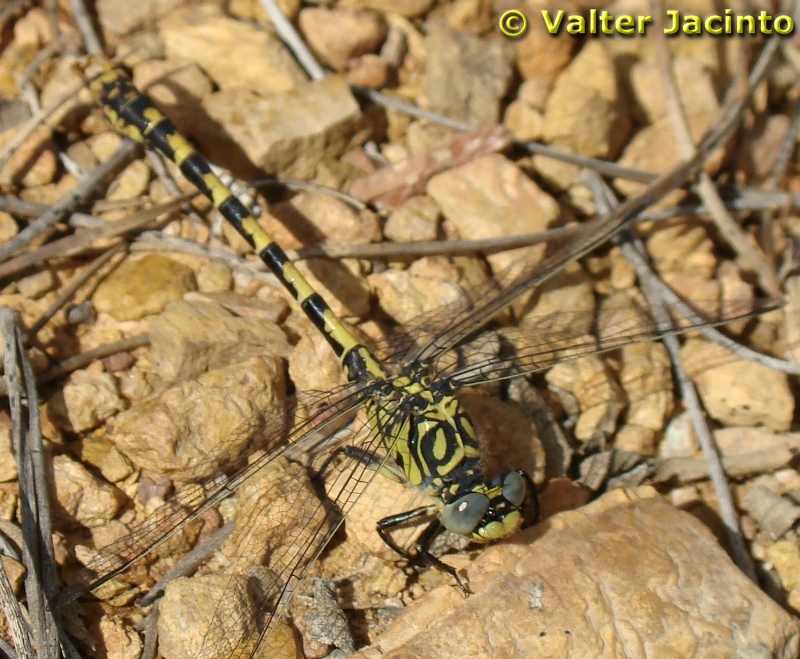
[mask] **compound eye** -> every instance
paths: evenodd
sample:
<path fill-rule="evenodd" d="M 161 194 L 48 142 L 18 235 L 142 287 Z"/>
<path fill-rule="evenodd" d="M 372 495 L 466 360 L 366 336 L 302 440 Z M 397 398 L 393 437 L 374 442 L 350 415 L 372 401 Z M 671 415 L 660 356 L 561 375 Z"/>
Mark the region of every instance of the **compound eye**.
<path fill-rule="evenodd" d="M 470 534 L 481 520 L 488 509 L 490 504 L 488 497 L 482 494 L 473 492 L 465 495 L 445 506 L 442 511 L 440 519 L 444 527 L 452 532 L 464 535 Z"/>
<path fill-rule="evenodd" d="M 523 478 L 516 472 L 509 472 L 504 478 L 502 492 L 503 497 L 513 505 L 518 507 L 523 504 L 526 494 L 527 487 Z"/>

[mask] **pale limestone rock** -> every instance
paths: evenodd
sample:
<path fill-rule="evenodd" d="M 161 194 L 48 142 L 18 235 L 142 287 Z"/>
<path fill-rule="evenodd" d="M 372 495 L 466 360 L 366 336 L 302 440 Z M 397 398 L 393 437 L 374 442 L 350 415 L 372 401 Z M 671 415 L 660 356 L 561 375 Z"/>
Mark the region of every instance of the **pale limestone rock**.
<path fill-rule="evenodd" d="M 88 370 L 80 370 L 72 373 L 67 384 L 50 398 L 47 405 L 47 413 L 53 423 L 60 429 L 75 432 L 80 432 L 93 429 L 126 408 L 126 404 L 119 394 L 115 378 L 111 374 L 103 372 L 99 373 Z"/>
<path fill-rule="evenodd" d="M 553 90 L 548 98 L 544 119 L 544 139 L 554 146 L 565 148 L 582 155 L 612 159 L 616 157 L 626 142 L 631 126 L 628 110 L 620 93 L 612 59 L 601 41 L 589 41 L 556 80 Z"/>
<path fill-rule="evenodd" d="M 312 51 L 317 55 L 323 65 L 329 66 L 339 72 L 346 70 L 349 60 L 368 53 L 376 53 L 386 37 L 388 30 L 387 24 L 383 16 L 371 11 L 321 7 L 307 7 L 300 12 L 299 27 Z"/>
<path fill-rule="evenodd" d="M 189 59 L 197 62 L 218 86 L 223 90 L 235 88 L 263 93 L 288 91 L 306 80 L 305 74 L 276 34 L 225 16 L 220 8 L 208 4 L 187 7 L 174 12 L 158 26 L 168 57 Z"/>
<path fill-rule="evenodd" d="M 496 123 L 500 117 L 501 100 L 507 93 L 512 79 L 513 45 L 499 35 L 492 35 L 482 38 L 465 31 L 454 31 L 441 26 L 434 26 L 428 31 L 425 42 L 427 51 L 426 74 L 426 91 L 431 110 L 459 120 L 465 121 L 478 127 Z"/>
<path fill-rule="evenodd" d="M 211 302 L 179 300 L 170 304 L 151 324 L 150 331 L 151 358 L 156 372 L 166 382 L 182 381 L 217 368 L 233 365 L 259 355 L 269 354 L 278 357 L 287 357 L 290 351 L 290 346 L 283 331 L 276 324 L 257 318 L 244 318 L 235 316 L 221 306 Z"/>
<path fill-rule="evenodd" d="M 373 644 L 355 655 L 358 659 L 407 656 L 422 659 L 460 654 L 468 647 L 470 655 L 500 659 L 523 656 L 659 656 L 674 653 L 695 657 L 716 655 L 794 657 L 799 650 L 800 623 L 747 579 L 733 564 L 709 530 L 690 514 L 676 510 L 649 488 L 617 490 L 576 511 L 565 512 L 517 535 L 513 541 L 487 547 L 470 567 L 467 575 L 473 596 L 466 598 L 448 582 L 407 608 Z"/>
<path fill-rule="evenodd" d="M 77 523 L 90 528 L 105 524 L 115 517 L 121 506 L 124 497 L 118 489 L 95 476 L 79 463 L 64 455 L 53 456 L 53 474 L 54 494 L 57 505 L 54 510 L 56 518 L 63 523 L 72 524 Z"/>
<path fill-rule="evenodd" d="M 288 91 L 258 95 L 241 87 L 224 89 L 207 97 L 205 106 L 209 119 L 196 125 L 196 138 L 209 158 L 234 170 L 252 171 L 254 165 L 267 173 L 307 179 L 314 177 L 319 163 L 336 158 L 363 140 L 364 131 L 360 108 L 343 78 L 339 76 L 329 76 L 322 80 L 300 84 Z M 220 133 L 219 126 L 226 126 L 225 136 Z"/>
<path fill-rule="evenodd" d="M 689 339 L 681 349 L 681 356 L 688 372 L 697 386 L 705 408 L 713 418 L 728 425 L 764 426 L 777 431 L 784 431 L 789 429 L 794 414 L 794 399 L 789 389 L 788 378 L 786 374 L 734 356 L 724 348 L 700 339 Z"/>
<path fill-rule="evenodd" d="M 114 419 L 108 438 L 138 467 L 154 475 L 165 475 L 179 481 L 195 480 L 216 474 L 221 466 L 235 460 L 253 439 L 272 435 L 266 430 L 279 431 L 282 421 L 280 405 L 285 396 L 283 363 L 281 359 L 264 355 L 251 358 L 245 361 L 209 371 L 191 380 L 179 383 L 146 399 L 137 402 L 131 408 Z"/>
<path fill-rule="evenodd" d="M 108 313 L 117 320 L 138 320 L 148 315 L 160 313 L 172 301 L 181 299 L 186 292 L 196 290 L 197 286 L 193 271 L 188 267 L 174 260 L 160 254 L 148 254 L 139 259 L 126 258 L 98 287 L 92 299 L 98 311 Z"/>
<path fill-rule="evenodd" d="M 476 159 L 469 163 L 435 176 L 428 182 L 427 193 L 439 204 L 443 214 L 457 229 L 461 236 L 476 239 L 492 238 L 546 230 L 558 219 L 560 212 L 557 202 L 527 177 L 512 163 L 502 155 L 491 154 Z M 489 255 L 488 260 L 496 270 L 505 268 L 518 259 L 527 267 L 536 262 L 543 254 L 542 245 Z"/>

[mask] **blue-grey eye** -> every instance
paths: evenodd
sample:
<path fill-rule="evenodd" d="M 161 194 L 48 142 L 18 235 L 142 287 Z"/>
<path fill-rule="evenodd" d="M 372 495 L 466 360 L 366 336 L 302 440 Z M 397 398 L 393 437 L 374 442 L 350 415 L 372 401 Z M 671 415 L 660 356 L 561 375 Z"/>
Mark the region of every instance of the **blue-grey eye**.
<path fill-rule="evenodd" d="M 443 525 L 448 531 L 464 535 L 471 533 L 481 520 L 488 509 L 490 504 L 489 500 L 485 495 L 473 492 L 465 495 L 444 506 L 440 518 Z"/>
<path fill-rule="evenodd" d="M 524 479 L 516 472 L 509 472 L 504 478 L 502 491 L 503 497 L 513 505 L 519 507 L 524 501 L 527 489 Z"/>

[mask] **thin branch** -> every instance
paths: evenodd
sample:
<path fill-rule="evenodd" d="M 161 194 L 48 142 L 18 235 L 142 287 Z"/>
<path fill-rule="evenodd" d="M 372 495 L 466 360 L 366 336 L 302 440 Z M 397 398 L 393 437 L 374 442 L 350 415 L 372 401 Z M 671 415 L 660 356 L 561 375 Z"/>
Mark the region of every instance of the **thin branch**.
<path fill-rule="evenodd" d="M 758 249 L 751 244 L 735 220 L 728 214 L 716 188 L 706 171 L 700 171 L 697 192 L 710 212 L 712 220 L 720 233 L 735 252 L 740 256 L 743 267 L 755 272 L 762 288 L 772 295 L 779 295 L 780 285 L 776 273 Z M 663 0 L 650 0 L 651 13 L 655 18 L 654 33 L 656 57 L 669 115 L 682 152 L 683 157 L 691 157 L 695 149 L 684 107 L 681 101 L 670 60 L 669 52 L 663 32 L 660 28 L 664 11 Z"/>
<path fill-rule="evenodd" d="M 116 255 L 124 251 L 128 246 L 124 243 L 118 243 L 97 258 L 70 281 L 63 289 L 57 298 L 35 322 L 28 331 L 23 334 L 24 342 L 27 344 L 67 302 L 81 286 L 85 283 L 108 262 Z"/>
<path fill-rule="evenodd" d="M 709 430 L 697 392 L 683 365 L 678 339 L 673 335 L 667 335 L 662 340 L 670 356 L 680 391 L 708 465 L 708 470 L 720 510 L 720 516 L 725 527 L 734 562 L 755 584 L 759 583 L 740 528 L 738 516 L 722 464 L 720 455 Z M 653 284 L 660 281 L 648 265 L 644 256 L 644 248 L 639 239 L 629 232 L 624 232 L 616 241 L 626 259 L 634 267 L 654 319 L 661 330 L 669 330 L 674 325 L 667 311 L 665 302 L 660 295 L 660 287 Z M 594 198 L 598 207 L 610 212 L 618 203 L 612 191 L 595 175 L 595 188 L 605 193 Z"/>
<path fill-rule="evenodd" d="M 80 33 L 84 43 L 86 51 L 89 55 L 95 55 L 102 52 L 102 46 L 89 14 L 82 0 L 70 0 L 70 7 L 74 21 Z"/>
<path fill-rule="evenodd" d="M 80 183 L 46 213 L 31 223 L 18 234 L 0 246 L 0 263 L 6 261 L 13 255 L 20 251 L 38 236 L 60 221 L 80 204 L 86 201 L 90 195 L 94 193 L 95 189 L 103 183 L 105 179 L 125 164 L 134 154 L 139 145 L 132 140 L 126 138 L 114 154 L 106 161 L 100 164 L 85 180 Z"/>
<path fill-rule="evenodd" d="M 326 77 L 327 73 L 315 58 L 275 0 L 259 0 L 259 3 L 269 17 L 277 33 L 293 54 L 312 80 L 320 80 Z"/>

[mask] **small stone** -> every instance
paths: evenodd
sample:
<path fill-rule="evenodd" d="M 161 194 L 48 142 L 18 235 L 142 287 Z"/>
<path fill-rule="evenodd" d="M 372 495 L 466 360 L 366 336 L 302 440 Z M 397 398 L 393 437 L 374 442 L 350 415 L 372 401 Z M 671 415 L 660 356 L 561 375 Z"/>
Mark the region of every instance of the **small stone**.
<path fill-rule="evenodd" d="M 221 9 L 211 4 L 201 4 L 187 7 L 171 13 L 167 19 L 159 23 L 159 30 L 169 57 L 196 61 L 222 90 L 236 89 L 265 93 L 290 90 L 306 80 L 305 74 L 276 34 L 224 15 Z"/>
<path fill-rule="evenodd" d="M 275 438 L 270 434 L 279 430 L 283 412 L 281 404 L 285 397 L 284 360 L 268 356 L 258 356 L 243 362 L 212 370 L 186 382 L 182 382 L 136 403 L 113 419 L 109 436 L 114 445 L 138 467 L 154 475 L 164 475 L 181 482 L 203 478 L 217 474 L 220 468 L 239 458 L 243 450 L 256 438 Z"/>
<path fill-rule="evenodd" d="M 536 20 L 529 20 L 527 31 L 521 39 L 516 40 L 516 63 L 522 78 L 526 81 L 533 81 L 541 83 L 547 88 L 554 82 L 566 66 L 572 61 L 576 43 L 573 38 L 554 38 L 547 30 L 544 22 L 538 16 Z"/>
<path fill-rule="evenodd" d="M 13 592 L 18 595 L 23 584 L 27 571 L 23 564 L 8 556 L 4 555 L 0 558 L 2 562 L 2 567 L 5 571 Z"/>
<path fill-rule="evenodd" d="M 283 331 L 273 323 L 256 318 L 238 318 L 218 304 L 207 302 L 193 302 L 180 300 L 172 303 L 152 322 L 149 333 L 151 357 L 156 373 L 166 382 L 184 381 L 214 369 L 243 362 L 255 356 L 266 354 L 282 357 L 288 356 L 290 347 Z"/>
<path fill-rule="evenodd" d="M 409 322 L 419 315 L 449 304 L 453 304 L 463 299 L 463 290 L 458 284 L 423 276 L 419 276 L 409 271 L 389 270 L 382 273 L 370 275 L 368 281 L 375 291 L 379 303 L 382 309 L 399 323 L 404 324 Z"/>
<path fill-rule="evenodd" d="M 17 469 L 15 457 L 13 451 L 11 432 L 11 428 L 4 425 L 0 427 L 0 482 L 3 483 L 17 480 Z"/>
<path fill-rule="evenodd" d="M 233 277 L 230 267 L 217 261 L 210 261 L 200 269 L 197 275 L 198 290 L 202 293 L 214 293 L 227 291 L 231 290 L 233 283 Z"/>
<path fill-rule="evenodd" d="M 116 178 L 110 187 L 106 196 L 106 200 L 113 201 L 133 199 L 143 196 L 147 192 L 151 174 L 149 166 L 143 160 L 135 160 L 123 170 L 121 174 Z"/>
<path fill-rule="evenodd" d="M 794 411 L 794 399 L 790 391 L 786 374 L 735 356 L 723 348 L 700 339 L 688 339 L 681 351 L 681 357 L 689 374 L 697 386 L 706 409 L 713 418 L 727 425 L 764 426 L 780 432 L 790 429 Z"/>
<path fill-rule="evenodd" d="M 71 432 L 80 432 L 93 429 L 126 408 L 126 403 L 119 395 L 115 378 L 109 373 L 97 373 L 86 370 L 80 370 L 72 373 L 63 388 L 51 397 L 47 404 L 47 413 L 51 420 L 59 429 Z"/>
<path fill-rule="evenodd" d="M 118 620 L 103 615 L 98 626 L 100 643 L 106 650 L 105 659 L 136 659 L 142 655 L 143 643 L 138 633 L 131 627 Z"/>
<path fill-rule="evenodd" d="M 300 392 L 317 391 L 329 391 L 343 384 L 345 380 L 341 365 L 325 339 L 315 327 L 311 326 L 310 322 L 305 324 L 299 340 L 291 350 L 288 369 L 290 379 L 294 383 L 296 390 Z M 314 368 L 309 368 L 309 364 L 313 364 Z"/>
<path fill-rule="evenodd" d="M 185 293 L 197 289 L 194 273 L 190 268 L 174 260 L 160 254 L 149 254 L 139 259 L 126 258 L 98 287 L 92 299 L 98 311 L 107 313 L 119 321 L 136 320 L 162 312 L 169 302 L 181 299 Z"/>
<path fill-rule="evenodd" d="M 342 7 L 368 8 L 385 13 L 392 13 L 407 18 L 417 18 L 427 13 L 434 4 L 434 0 L 344 0 L 338 4 Z"/>
<path fill-rule="evenodd" d="M 120 483 L 134 472 L 134 468 L 131 462 L 117 450 L 113 443 L 103 436 L 92 435 L 79 440 L 74 446 L 75 453 L 83 463 L 87 463 L 98 469 L 105 479 L 113 483 Z"/>
<path fill-rule="evenodd" d="M 108 131 L 97 135 L 91 136 L 87 141 L 92 152 L 100 163 L 108 159 L 122 146 L 123 137 L 114 131 Z"/>
<path fill-rule="evenodd" d="M 748 168 L 747 166 L 748 175 L 758 180 L 762 179 L 770 174 L 785 142 L 791 123 L 790 117 L 782 114 L 775 114 L 759 120 L 754 127 L 747 152 Z"/>
<path fill-rule="evenodd" d="M 17 289 L 20 294 L 30 299 L 35 300 L 39 299 L 55 287 L 56 281 L 52 270 L 47 268 L 35 274 L 23 278 L 17 281 Z"/>
<path fill-rule="evenodd" d="M 510 129 L 517 140 L 526 141 L 532 141 L 540 139 L 542 135 L 544 124 L 544 119 L 542 113 L 525 102 L 518 99 L 510 104 L 506 110 L 504 120 L 504 124 Z"/>
<path fill-rule="evenodd" d="M 224 89 L 209 96 L 204 104 L 208 115 L 207 125 L 198 121 L 195 131 L 204 153 L 211 159 L 232 169 L 252 170 L 253 165 L 267 173 L 307 179 L 312 179 L 320 162 L 337 158 L 362 140 L 364 132 L 360 108 L 344 79 L 338 76 L 328 76 L 322 80 L 300 84 L 290 91 L 258 95 L 243 88 Z M 220 136 L 219 126 L 225 126 L 227 135 Z M 244 155 L 234 160 L 231 150 Z M 243 57 L 236 61 L 249 61 Z"/>
<path fill-rule="evenodd" d="M 104 370 L 109 373 L 116 373 L 130 369 L 136 362 L 136 358 L 128 352 L 117 352 L 102 359 Z"/>
<path fill-rule="evenodd" d="M 590 41 L 558 77 L 548 98 L 544 119 L 544 139 L 553 145 L 587 156 L 612 159 L 616 157 L 626 142 L 632 126 L 623 97 L 620 92 L 613 62 L 604 45 L 598 41 Z"/>
<path fill-rule="evenodd" d="M 426 38 L 427 59 L 426 66 L 426 93 L 432 111 L 479 126 L 495 124 L 500 116 L 501 101 L 508 91 L 512 78 L 513 46 L 506 40 L 492 36 L 481 38 L 467 32 L 450 30 L 439 26 L 430 29 Z"/>
<path fill-rule="evenodd" d="M 183 4 L 183 0 L 143 0 L 139 2 L 132 3 L 126 0 L 98 0 L 97 5 L 98 18 L 103 29 L 115 35 L 125 35 L 135 31 L 154 19 L 167 14 L 175 8 Z"/>
<path fill-rule="evenodd" d="M 710 118 L 719 111 L 719 102 L 716 95 L 713 78 L 707 69 L 699 61 L 682 57 L 676 57 L 671 60 L 683 110 L 687 117 L 697 115 Z M 662 78 L 657 65 L 639 62 L 632 67 L 630 74 L 632 91 L 637 102 L 644 111 L 648 123 L 652 124 L 669 115 L 663 88 Z M 709 123 L 700 129 L 704 131 L 711 127 Z"/>
<path fill-rule="evenodd" d="M 14 219 L 10 214 L 0 210 L 0 244 L 7 242 L 19 232 L 19 228 L 16 221 Z"/>
<path fill-rule="evenodd" d="M 694 432 L 694 428 L 688 411 L 684 411 L 675 417 L 668 423 L 658 448 L 658 457 L 664 459 L 675 457 L 693 457 L 700 451 L 699 443 Z"/>
<path fill-rule="evenodd" d="M 78 523 L 86 527 L 91 528 L 105 524 L 115 517 L 121 506 L 124 497 L 118 489 L 95 476 L 79 463 L 64 455 L 55 455 L 52 460 L 53 465 L 54 493 L 58 505 L 54 509 L 54 513 L 59 523 L 72 525 Z"/>
<path fill-rule="evenodd" d="M 558 219 L 560 212 L 557 202 L 546 193 L 504 156 L 497 154 L 489 154 L 436 176 L 429 181 L 426 191 L 439 205 L 445 218 L 455 226 L 461 236 L 476 239 L 485 239 L 546 230 Z M 543 255 L 543 246 L 528 247 L 488 256 L 488 260 L 495 269 L 503 269 L 519 259 L 530 266 Z"/>
<path fill-rule="evenodd" d="M 413 197 L 405 202 L 402 206 L 390 214 L 384 227 L 384 234 L 386 238 L 395 242 L 406 242 L 431 241 L 436 239 L 439 219 L 441 214 L 439 206 L 431 197 L 424 195 Z"/>
<path fill-rule="evenodd" d="M 588 441 L 599 433 L 609 436 L 614 432 L 617 418 L 626 404 L 625 395 L 602 359 L 596 355 L 590 355 L 586 357 L 557 364 L 547 372 L 545 378 L 548 384 L 570 394 L 577 401 L 579 417 L 573 433 L 575 438 L 581 441 Z"/>
<path fill-rule="evenodd" d="M 795 540 L 784 540 L 775 543 L 770 547 L 766 551 L 767 558 L 772 564 L 779 576 L 783 587 L 787 591 L 791 591 L 800 588 L 800 548 Z"/>
<path fill-rule="evenodd" d="M 385 39 L 388 31 L 388 27 L 385 20 L 380 14 L 367 10 L 318 7 L 306 7 L 300 12 L 299 26 L 311 50 L 319 57 L 323 64 L 327 64 L 336 71 L 341 72 L 345 70 L 349 61 L 367 53 L 376 53 Z"/>
<path fill-rule="evenodd" d="M 366 54 L 349 62 L 346 78 L 349 85 L 370 89 L 379 90 L 387 86 L 389 81 L 390 69 L 388 64 L 382 57 L 372 54 Z"/>
<path fill-rule="evenodd" d="M 697 224 L 682 222 L 682 223 L 656 230 L 648 238 L 646 242 L 647 251 L 660 273 L 677 272 L 708 279 L 712 278 L 717 265 L 714 245 L 704 227 Z M 696 291 L 692 296 L 698 298 Z"/>
<path fill-rule="evenodd" d="M 8 160 L 0 169 L 0 179 L 8 185 L 22 185 L 26 187 L 32 187 L 44 185 L 52 182 L 58 169 L 58 161 L 53 150 L 52 135 L 50 129 L 44 126 L 39 126 L 10 156 Z M 0 149 L 13 140 L 20 129 L 12 129 L 4 132 L 0 136 Z"/>

